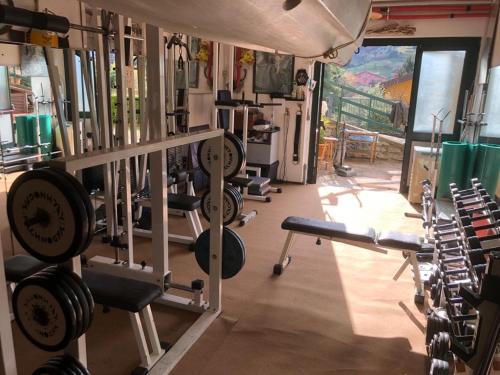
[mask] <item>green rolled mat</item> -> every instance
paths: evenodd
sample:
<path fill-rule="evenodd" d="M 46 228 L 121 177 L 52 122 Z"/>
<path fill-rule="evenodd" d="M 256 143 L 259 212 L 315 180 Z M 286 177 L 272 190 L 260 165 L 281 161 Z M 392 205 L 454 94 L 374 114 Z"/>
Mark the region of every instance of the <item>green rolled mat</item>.
<path fill-rule="evenodd" d="M 500 173 L 500 145 L 496 144 L 480 144 L 478 150 L 478 159 L 476 165 L 475 174 L 483 186 L 493 198 L 495 195 Z"/>
<path fill-rule="evenodd" d="M 449 183 L 456 183 L 459 189 L 463 189 L 466 170 L 465 168 L 468 150 L 468 144 L 464 142 L 456 142 L 450 141 L 448 142 L 443 142 L 442 147 L 442 151 L 440 163 L 437 191 L 437 198 L 450 197 Z"/>
<path fill-rule="evenodd" d="M 51 115 L 39 115 L 39 123 L 40 139 L 40 143 L 43 144 L 50 143 L 50 145 L 42 146 L 40 152 L 44 154 L 52 152 L 52 132 Z M 46 157 L 44 157 L 44 161 L 50 159 L 50 155 Z"/>
<path fill-rule="evenodd" d="M 465 167 L 464 184 L 463 189 L 467 189 L 471 187 L 471 182 L 470 184 L 471 179 L 475 177 L 475 169 L 476 165 L 479 146 L 478 144 L 468 144 L 468 147 Z"/>
<path fill-rule="evenodd" d="M 36 120 L 35 116 L 29 115 L 25 115 L 21 116 L 16 116 L 16 124 L 17 146 L 21 148 L 21 154 L 30 154 L 36 151 L 34 148 L 22 148 L 23 147 L 28 145 L 32 145 L 36 144 Z"/>

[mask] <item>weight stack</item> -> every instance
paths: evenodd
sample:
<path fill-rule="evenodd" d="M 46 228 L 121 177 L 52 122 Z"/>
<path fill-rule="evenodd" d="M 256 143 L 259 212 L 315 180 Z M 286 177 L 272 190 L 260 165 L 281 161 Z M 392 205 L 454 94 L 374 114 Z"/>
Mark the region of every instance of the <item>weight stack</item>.
<path fill-rule="evenodd" d="M 478 148 L 478 154 L 475 172 L 476 177 L 480 180 L 483 186 L 493 198 L 495 195 L 500 174 L 500 145 L 496 144 L 480 144 Z"/>
<path fill-rule="evenodd" d="M 469 149 L 468 144 L 463 142 L 454 142 L 450 141 L 448 142 L 443 142 L 442 147 L 442 153 L 440 162 L 438 183 L 437 190 L 437 198 L 444 198 L 442 197 L 450 198 L 449 187 L 449 183 L 455 183 L 459 189 L 464 189 L 466 173 L 466 168 L 463 167 L 466 165 L 468 151 Z"/>

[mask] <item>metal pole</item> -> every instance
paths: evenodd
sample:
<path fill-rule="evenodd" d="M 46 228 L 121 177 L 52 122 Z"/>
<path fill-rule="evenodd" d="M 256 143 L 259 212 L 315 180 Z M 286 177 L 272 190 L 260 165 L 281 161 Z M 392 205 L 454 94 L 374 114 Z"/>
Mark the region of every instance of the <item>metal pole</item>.
<path fill-rule="evenodd" d="M 212 87 L 214 104 L 217 100 L 218 92 L 218 73 L 219 51 L 219 43 L 213 41 L 213 58 L 212 75 L 213 85 L 212 83 L 213 89 Z M 213 107 L 212 120 L 211 129 L 217 129 L 217 124 L 218 112 L 216 106 Z"/>
<path fill-rule="evenodd" d="M 169 271 L 168 221 L 167 170 L 167 159 L 166 150 L 164 149 L 150 154 L 151 168 L 150 178 L 151 202 L 153 270 L 158 277 L 157 282 L 163 288 L 163 278 Z M 165 96 L 165 49 L 163 29 L 147 24 L 146 36 L 147 60 L 147 75 L 148 81 L 147 88 L 150 135 L 152 139 L 160 140 L 166 137 Z"/>
<path fill-rule="evenodd" d="M 228 74 L 228 78 L 229 90 L 231 98 L 233 99 L 233 91 L 234 86 L 233 82 L 234 78 L 234 65 L 235 47 L 231 45 L 232 46 L 228 46 L 229 48 Z M 229 132 L 234 133 L 234 119 L 235 115 L 234 110 L 230 110 L 232 111 L 229 111 Z M 246 149 L 246 143 L 245 145 L 245 151 Z"/>

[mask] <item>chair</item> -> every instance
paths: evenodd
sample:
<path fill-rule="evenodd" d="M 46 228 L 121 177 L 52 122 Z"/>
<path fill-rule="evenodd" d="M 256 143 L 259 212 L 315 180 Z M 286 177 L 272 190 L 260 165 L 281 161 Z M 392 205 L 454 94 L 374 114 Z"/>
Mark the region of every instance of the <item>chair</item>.
<path fill-rule="evenodd" d="M 353 144 L 369 144 L 369 155 L 370 163 L 374 163 L 376 156 L 377 146 L 379 133 L 377 132 L 362 131 L 346 130 L 345 134 L 346 138 L 346 145 L 350 143 Z"/>

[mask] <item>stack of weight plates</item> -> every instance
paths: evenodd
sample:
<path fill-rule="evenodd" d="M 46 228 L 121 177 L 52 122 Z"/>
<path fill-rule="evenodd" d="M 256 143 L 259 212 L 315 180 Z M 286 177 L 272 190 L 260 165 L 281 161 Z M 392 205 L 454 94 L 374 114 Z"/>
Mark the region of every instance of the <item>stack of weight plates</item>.
<path fill-rule="evenodd" d="M 223 225 L 229 225 L 240 216 L 241 211 L 243 207 L 243 198 L 241 194 L 237 188 L 230 185 L 225 185 L 223 192 Z M 203 194 L 201 201 L 201 208 L 202 214 L 205 219 L 210 222 L 211 193 L 210 189 Z"/>
<path fill-rule="evenodd" d="M 87 331 L 92 321 L 94 306 L 94 302 L 90 291 L 78 275 L 59 266 L 51 266 L 21 281 L 15 288 L 12 299 L 12 304 L 14 315 L 21 331 L 34 345 L 43 350 L 52 352 L 64 349 L 71 341 L 77 339 Z"/>
<path fill-rule="evenodd" d="M 225 131 L 224 138 L 224 160 L 223 167 L 224 165 L 223 175 L 224 179 L 229 179 L 236 176 L 246 164 L 246 156 L 243 144 L 239 138 L 233 134 Z M 210 175 L 211 155 L 212 153 L 210 140 L 205 140 L 200 143 L 197 153 L 198 162 L 201 169 L 206 175 Z"/>
<path fill-rule="evenodd" d="M 26 172 L 15 180 L 9 191 L 7 199 L 7 212 L 10 226 L 16 238 L 24 249 L 37 259 L 49 263 L 61 263 L 81 254 L 87 249 L 92 240 L 95 229 L 95 213 L 88 194 L 80 183 L 71 175 L 62 170 L 51 168 L 43 168 Z"/>
<path fill-rule="evenodd" d="M 61 355 L 50 359 L 43 365 L 34 371 L 32 375 L 91 375 L 87 368 L 76 359 L 68 355 Z"/>

